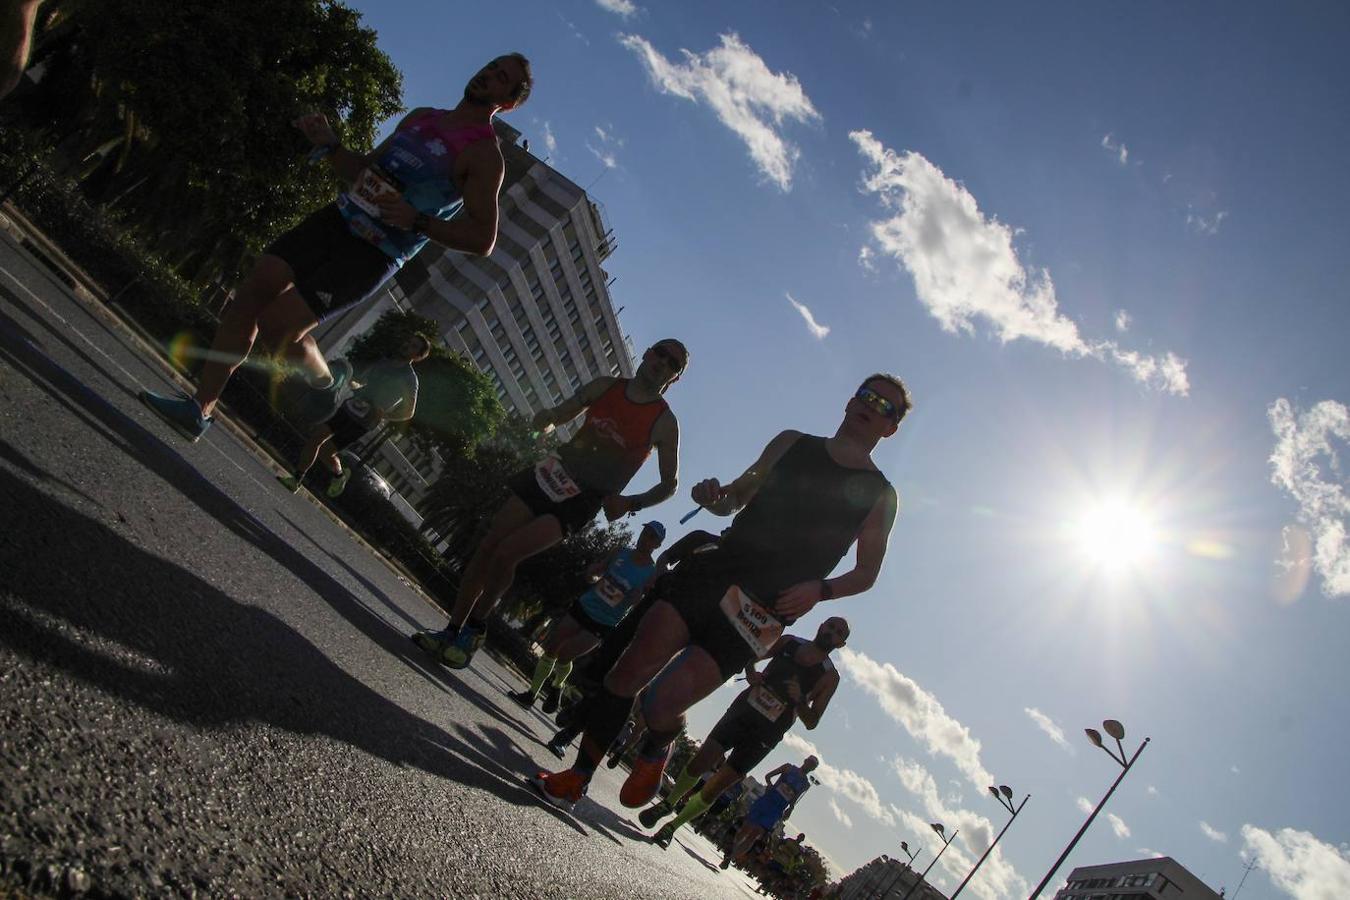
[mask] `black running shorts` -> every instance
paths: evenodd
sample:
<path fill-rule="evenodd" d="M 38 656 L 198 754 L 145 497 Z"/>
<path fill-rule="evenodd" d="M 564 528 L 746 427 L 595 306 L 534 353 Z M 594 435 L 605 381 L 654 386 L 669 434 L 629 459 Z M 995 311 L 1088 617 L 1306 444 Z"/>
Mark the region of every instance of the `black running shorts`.
<path fill-rule="evenodd" d="M 398 269 L 397 262 L 375 246 L 352 233 L 345 219 L 333 203 L 311 214 L 295 227 L 272 242 L 265 250 L 265 254 L 281 258 L 291 268 L 296 289 L 308 307 L 320 321 L 342 313 L 372 296 Z"/>
<path fill-rule="evenodd" d="M 721 600 L 731 586 L 744 584 L 747 580 L 721 551 L 713 551 L 688 560 L 672 573 L 667 599 L 681 616 L 690 632 L 689 643 L 708 652 L 717 663 L 724 682 L 760 656 L 739 633 L 721 609 Z M 762 604 L 768 598 L 757 597 Z"/>
<path fill-rule="evenodd" d="M 603 641 L 617 626 L 600 623 L 590 617 L 578 599 L 574 599 L 568 610 L 568 615 L 580 625 L 582 629 Z"/>
<path fill-rule="evenodd" d="M 571 534 L 583 528 L 594 519 L 601 509 L 604 493 L 593 489 L 582 489 L 578 495 L 560 502 L 552 500 L 539 485 L 535 471 L 535 467 L 531 466 L 513 476 L 508 483 L 509 488 L 536 516 L 551 515 L 558 519 L 565 534 Z"/>
<path fill-rule="evenodd" d="M 794 718 L 786 713 L 781 717 L 785 725 L 769 720 L 746 703 L 742 694 L 731 706 L 710 732 L 708 739 L 731 751 L 727 757 L 727 764 L 739 774 L 746 775 L 765 758 L 780 742 Z"/>
<path fill-rule="evenodd" d="M 324 423 L 333 434 L 331 441 L 334 451 L 340 451 L 359 441 L 369 431 L 368 427 L 351 415 L 345 403 Z"/>

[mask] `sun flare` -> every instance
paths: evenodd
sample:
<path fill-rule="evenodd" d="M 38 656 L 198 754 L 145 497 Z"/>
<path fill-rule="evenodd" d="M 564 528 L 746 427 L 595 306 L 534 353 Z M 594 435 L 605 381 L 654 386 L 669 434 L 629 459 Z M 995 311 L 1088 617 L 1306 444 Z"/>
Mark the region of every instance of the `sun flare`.
<path fill-rule="evenodd" d="M 1115 497 L 1103 499 L 1089 506 L 1072 525 L 1071 534 L 1080 551 L 1089 562 L 1101 568 L 1117 571 L 1139 565 L 1150 557 L 1157 543 L 1157 527 L 1146 509 L 1124 498 Z"/>

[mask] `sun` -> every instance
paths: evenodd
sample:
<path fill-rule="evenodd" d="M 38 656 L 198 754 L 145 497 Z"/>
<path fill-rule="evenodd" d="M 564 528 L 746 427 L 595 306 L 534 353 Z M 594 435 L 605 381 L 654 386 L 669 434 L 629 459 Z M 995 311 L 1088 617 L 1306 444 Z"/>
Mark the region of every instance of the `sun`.
<path fill-rule="evenodd" d="M 1070 536 L 1087 562 L 1096 567 L 1112 572 L 1118 572 L 1135 568 L 1146 562 L 1153 554 L 1158 542 L 1158 526 L 1149 512 L 1143 505 L 1123 497 L 1106 497 L 1091 503 L 1069 527 Z"/>

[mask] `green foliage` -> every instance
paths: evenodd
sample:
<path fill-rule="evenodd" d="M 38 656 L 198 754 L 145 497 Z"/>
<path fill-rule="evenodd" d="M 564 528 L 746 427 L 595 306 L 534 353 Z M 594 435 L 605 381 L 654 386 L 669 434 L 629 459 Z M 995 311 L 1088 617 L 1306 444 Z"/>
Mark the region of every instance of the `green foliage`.
<path fill-rule="evenodd" d="M 76 167 L 92 202 L 120 209 L 128 226 L 191 281 L 238 277 L 247 258 L 304 214 L 332 198 L 334 184 L 328 167 L 305 165 L 307 145 L 290 122 L 309 109 L 325 111 L 349 147 L 369 148 L 379 122 L 401 110 L 401 75 L 377 45 L 374 31 L 361 27 L 359 14 L 332 0 L 239 0 L 227 4 L 190 0 L 69 0 L 59 5 L 56 27 L 39 38 L 38 54 L 48 62 L 49 74 L 24 105 L 30 122 L 44 128 L 58 141 L 66 164 Z"/>
<path fill-rule="evenodd" d="M 518 619 L 524 618 L 541 608 L 563 609 L 587 588 L 586 569 L 618 548 L 633 545 L 633 536 L 628 526 L 618 523 L 609 523 L 600 527 L 591 526 L 570 535 L 557 545 L 522 563 L 518 568 L 510 603 L 504 611 Z"/>

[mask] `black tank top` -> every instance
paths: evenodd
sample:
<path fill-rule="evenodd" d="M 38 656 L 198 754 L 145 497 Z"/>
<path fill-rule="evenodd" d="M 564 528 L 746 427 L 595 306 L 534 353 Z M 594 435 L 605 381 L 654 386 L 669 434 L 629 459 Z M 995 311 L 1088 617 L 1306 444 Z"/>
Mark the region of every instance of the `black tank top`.
<path fill-rule="evenodd" d="M 805 666 L 798 663 L 795 658 L 798 650 L 809 642 L 791 635 L 781 650 L 771 658 L 762 673 L 764 680 L 763 685 L 788 705 L 788 713 L 775 723 L 786 730 L 796 721 L 796 710 L 791 706 L 786 686 L 789 681 L 796 679 L 803 698 L 807 697 L 827 671 L 833 671 L 835 667 L 827 655 L 817 664 Z M 748 705 L 749 688 L 741 697 L 742 703 Z"/>
<path fill-rule="evenodd" d="M 777 461 L 750 502 L 739 512 L 723 536 L 719 547 L 731 569 L 745 569 L 743 586 L 766 603 L 787 587 L 806 581 L 826 578 L 857 538 L 864 521 L 890 483 L 879 471 L 844 467 L 830 457 L 823 437 L 803 435 Z"/>

